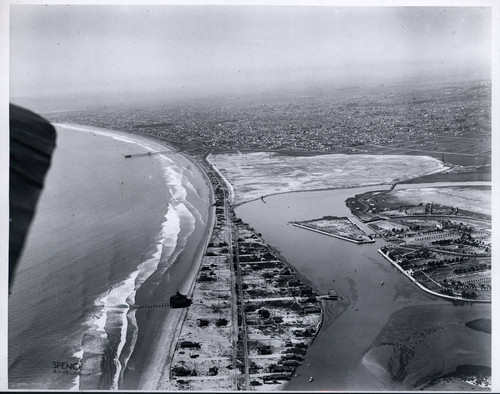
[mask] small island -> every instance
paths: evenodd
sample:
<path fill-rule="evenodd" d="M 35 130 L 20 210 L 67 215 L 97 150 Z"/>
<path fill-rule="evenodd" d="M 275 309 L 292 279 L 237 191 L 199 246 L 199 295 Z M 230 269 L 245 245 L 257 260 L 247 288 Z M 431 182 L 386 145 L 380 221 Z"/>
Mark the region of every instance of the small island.
<path fill-rule="evenodd" d="M 325 216 L 324 218 L 298 222 L 291 222 L 294 226 L 334 237 L 358 244 L 375 242 L 372 238 L 363 231 L 360 227 L 355 224 L 347 217 L 343 217 Z"/>

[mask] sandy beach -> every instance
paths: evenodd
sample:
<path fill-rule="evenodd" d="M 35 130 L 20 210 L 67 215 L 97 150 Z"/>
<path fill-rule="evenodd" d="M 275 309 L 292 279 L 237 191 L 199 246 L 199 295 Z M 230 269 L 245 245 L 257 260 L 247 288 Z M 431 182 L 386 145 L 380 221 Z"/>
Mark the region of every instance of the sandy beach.
<path fill-rule="evenodd" d="M 120 131 L 111 130 L 76 124 L 67 124 L 70 128 L 106 136 L 127 143 L 138 143 L 149 151 L 158 153 L 164 170 L 168 170 L 171 155 L 175 154 L 184 167 L 182 173 L 193 187 L 186 187 L 184 197 L 182 191 L 180 197 L 187 205 L 191 204 L 193 212 L 200 212 L 195 217 L 194 229 L 181 228 L 173 251 L 168 259 L 174 261 L 170 264 L 162 258 L 157 270 L 144 282 L 144 286 L 138 289 L 135 299 L 135 305 L 156 305 L 168 303 L 169 298 L 178 291 L 189 296 L 192 294 L 202 259 L 213 230 L 215 210 L 213 206 L 214 194 L 211 183 L 202 166 L 191 156 L 181 153 L 176 153 L 174 148 L 160 140 Z M 166 372 L 168 379 L 169 364 L 188 309 L 175 309 L 167 308 L 135 309 L 134 313 L 138 330 L 136 340 L 127 333 L 127 346 L 132 346 L 133 351 L 118 381 L 118 389 L 157 390 Z M 175 184 L 170 191 L 175 195 L 177 192 Z M 122 354 L 119 362 L 124 362 Z M 112 369 L 110 364 L 106 369 Z"/>
<path fill-rule="evenodd" d="M 141 374 L 138 389 L 143 390 L 156 390 L 160 388 L 162 382 L 168 381 L 169 376 L 170 364 L 183 323 L 188 310 L 187 308 L 181 308 L 179 309 L 169 309 L 165 316 L 163 325 L 157 338 L 153 351 L 148 354 L 147 358 L 148 362 Z M 190 299 L 192 296 L 196 280 L 203 256 L 205 250 L 211 237 L 214 223 L 214 214 L 215 208 L 211 207 L 208 212 L 208 216 L 201 240 L 195 250 L 194 254 L 187 248 L 179 257 L 178 264 L 191 264 L 191 268 L 179 284 L 179 292 L 187 294 Z M 210 183 L 207 179 L 207 184 L 210 185 L 210 201 L 213 202 L 213 191 Z"/>
<path fill-rule="evenodd" d="M 168 373 L 170 360 L 186 314 L 186 309 L 167 309 L 141 309 L 136 312 L 136 316 L 139 333 L 135 348 L 123 377 L 121 388 L 126 389 L 155 390 Z M 176 260 L 160 280 L 160 284 L 152 295 L 137 295 L 137 305 L 146 301 L 150 304 L 163 303 L 178 291 L 191 296 L 204 252 L 210 239 L 214 221 L 214 208 L 210 206 L 213 202 L 213 192 L 212 187 L 204 171 L 194 159 L 186 155 L 181 155 L 192 164 L 191 172 L 196 173 L 196 191 L 201 199 L 206 202 L 204 207 L 197 207 L 203 216 L 197 219 L 194 230 L 189 236 Z M 167 144 L 161 143 L 167 148 L 172 149 Z M 188 201 L 192 192 L 188 190 Z"/>

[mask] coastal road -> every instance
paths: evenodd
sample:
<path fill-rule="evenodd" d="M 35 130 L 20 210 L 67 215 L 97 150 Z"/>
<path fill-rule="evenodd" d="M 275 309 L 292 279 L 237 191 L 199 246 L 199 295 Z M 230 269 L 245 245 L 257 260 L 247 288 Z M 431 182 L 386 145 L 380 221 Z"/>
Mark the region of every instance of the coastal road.
<path fill-rule="evenodd" d="M 230 208 L 231 203 L 234 198 L 231 194 L 230 185 L 228 185 L 221 175 L 205 158 L 204 163 L 205 168 L 212 169 L 212 173 L 217 180 L 223 191 L 224 195 L 224 201 L 225 225 L 228 230 L 228 244 L 231 275 L 232 315 L 232 363 L 233 367 L 232 374 L 232 391 L 238 390 L 237 348 L 238 350 L 238 321 L 237 300 L 241 300 L 242 331 L 244 352 L 245 380 L 245 385 L 244 389 L 247 390 L 249 386 L 249 371 L 248 350 L 246 325 L 241 275 L 241 268 L 239 262 L 238 232 L 234 227 L 231 215 L 233 214 Z M 238 287 L 238 293 L 236 293 L 236 284 Z M 236 261 L 236 270 L 233 266 Z"/>
<path fill-rule="evenodd" d="M 245 298 L 246 302 L 262 302 L 281 301 L 300 301 L 309 299 L 309 297 L 276 297 L 272 298 Z M 316 298 L 323 298 L 326 296 L 320 296 Z"/>
<path fill-rule="evenodd" d="M 222 183 L 219 176 L 212 172 L 217 180 L 223 191 L 224 195 L 224 204 L 225 226 L 229 231 L 227 231 L 227 242 L 228 246 L 231 277 L 231 290 L 232 328 L 231 332 L 232 352 L 232 367 L 231 376 L 232 390 L 237 391 L 237 352 L 238 330 L 238 324 L 236 299 L 236 292 L 235 288 L 236 284 L 236 276 L 234 271 L 233 258 L 234 260 L 233 247 L 232 223 L 229 217 L 228 202 L 228 192 L 223 181 Z M 210 164 L 205 166 L 210 168 Z"/>
<path fill-rule="evenodd" d="M 242 334 L 244 357 L 244 373 L 245 383 L 244 390 L 248 390 L 249 384 L 249 361 L 248 357 L 249 353 L 248 348 L 248 336 L 246 322 L 245 305 L 245 301 L 243 293 L 243 284 L 241 272 L 241 268 L 239 259 L 239 255 L 238 234 L 237 229 L 234 229 L 235 233 L 234 240 L 235 254 L 235 258 L 237 269 L 238 295 L 240 302 L 240 311 L 242 319 Z"/>

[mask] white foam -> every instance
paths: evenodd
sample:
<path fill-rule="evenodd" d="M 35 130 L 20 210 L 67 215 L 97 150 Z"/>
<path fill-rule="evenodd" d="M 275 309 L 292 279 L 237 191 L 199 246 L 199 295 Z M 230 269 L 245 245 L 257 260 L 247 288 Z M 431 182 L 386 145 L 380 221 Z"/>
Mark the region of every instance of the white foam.
<path fill-rule="evenodd" d="M 162 163 L 165 177 L 167 185 L 175 203 L 181 204 L 181 213 L 183 219 L 193 223 L 195 222 L 195 216 L 203 225 L 205 223 L 200 213 L 187 199 L 187 188 L 193 191 L 199 199 L 200 197 L 198 193 L 188 178 L 183 174 L 184 169 L 179 167 L 171 160 L 161 155 L 160 160 Z M 182 209 L 187 207 L 188 211 Z"/>
<path fill-rule="evenodd" d="M 175 245 L 180 231 L 180 220 L 176 210 L 170 203 L 169 207 L 162 226 L 162 230 L 157 245 L 156 250 L 151 257 L 139 265 L 137 270 L 132 273 L 127 280 L 122 282 L 122 288 L 116 300 L 112 300 L 118 302 L 125 297 L 126 301 L 122 304 L 124 308 L 120 315 L 121 323 L 120 341 L 117 348 L 114 362 L 116 371 L 111 389 L 118 389 L 118 384 L 121 374 L 122 368 L 126 367 L 126 363 L 122 366 L 119 359 L 126 342 L 127 331 L 128 325 L 127 314 L 129 310 L 129 305 L 135 303 L 135 296 L 136 292 L 141 286 L 157 269 L 165 247 Z M 106 310 L 110 311 L 113 306 L 107 306 Z M 133 337 L 136 337 L 135 332 Z"/>
<path fill-rule="evenodd" d="M 97 313 L 94 313 L 92 322 L 95 327 L 96 331 L 101 332 L 100 337 L 107 340 L 107 335 L 105 329 L 106 322 L 107 320 L 107 316 L 105 312 L 105 307 L 107 304 L 107 297 L 109 293 L 107 293 L 94 301 L 94 305 L 101 310 Z"/>
<path fill-rule="evenodd" d="M 126 342 L 128 325 L 129 321 L 133 332 L 130 345 L 132 350 L 135 345 L 137 337 L 137 325 L 135 317 L 135 311 L 131 312 L 129 306 L 135 303 L 135 293 L 141 286 L 154 272 L 158 271 L 160 277 L 171 265 L 180 253 L 187 242 L 187 238 L 195 228 L 195 218 L 185 204 L 178 200 L 184 200 L 186 194 L 182 192 L 182 186 L 179 182 L 180 176 L 176 172 L 167 171 L 169 182 L 177 190 L 172 195 L 172 200 L 169 206 L 158 242 L 156 250 L 150 258 L 139 265 L 138 269 L 132 273 L 128 278 L 115 288 L 117 291 L 113 290 L 101 300 L 105 302 L 103 310 L 108 314 L 122 307 L 120 314 L 121 324 L 120 341 L 118 345 L 114 361 L 116 370 L 111 389 L 117 389 L 121 375 L 128 362 L 131 353 L 120 363 L 120 357 Z M 180 241 L 179 236 L 182 225 L 188 226 L 186 230 L 186 234 Z M 127 302 L 118 305 L 125 295 Z M 165 262 L 159 267 L 161 261 Z M 198 215 L 198 211 L 194 210 Z"/>
<path fill-rule="evenodd" d="M 73 379 L 73 386 L 68 390 L 71 391 L 77 391 L 79 390 L 80 382 L 80 375 L 77 374 Z M 83 357 L 84 351 L 82 347 L 80 350 L 75 352 L 72 356 L 75 358 L 76 358 L 81 362 Z"/>
<path fill-rule="evenodd" d="M 179 167 L 175 161 L 162 154 L 154 157 L 159 160 L 163 170 L 164 179 L 170 194 L 168 209 L 160 232 L 157 237 L 156 249 L 149 258 L 139 264 L 137 268 L 125 279 L 114 285 L 106 292 L 97 297 L 94 302 L 95 308 L 86 324 L 87 328 L 84 337 L 94 338 L 86 341 L 85 351 L 100 353 L 104 352 L 108 337 L 105 329 L 107 324 L 117 324 L 120 328 L 120 338 L 117 347 L 114 362 L 116 370 L 111 389 L 117 389 L 121 375 L 128 362 L 136 343 L 138 329 L 134 310 L 129 307 L 135 303 L 135 295 L 140 286 L 157 270 L 160 277 L 173 263 L 184 248 L 188 238 L 195 229 L 196 219 L 203 224 L 202 215 L 187 199 L 187 192 L 186 187 L 195 192 L 196 196 L 200 197 L 188 178 L 184 174 L 183 168 Z M 137 145 L 152 152 L 158 152 L 157 148 L 148 142 L 108 131 L 79 125 L 56 124 L 56 125 L 75 130 L 92 133 L 112 138 L 118 141 Z M 119 362 L 127 339 L 127 331 L 129 327 L 132 332 L 130 343 L 130 352 Z M 73 390 L 78 390 L 80 380 L 78 375 L 74 380 Z M 83 358 L 84 350 L 75 351 L 75 357 Z"/>
<path fill-rule="evenodd" d="M 183 185 L 191 185 L 188 179 L 181 174 L 182 169 L 175 165 L 171 165 L 171 160 L 166 161 L 162 160 L 165 178 L 171 198 L 171 203 L 174 208 L 177 215 L 175 219 L 179 227 L 179 233 L 181 229 L 180 226 L 182 220 L 183 228 L 185 234 L 182 238 L 178 236 L 174 243 L 172 238 L 166 237 L 164 244 L 168 251 L 168 259 L 166 255 L 161 259 L 163 263 L 158 269 L 159 277 L 174 263 L 186 244 L 188 238 L 195 229 L 196 220 L 204 224 L 202 217 L 198 210 L 186 200 L 187 193 Z"/>
<path fill-rule="evenodd" d="M 80 375 L 77 374 L 73 379 L 73 386 L 68 390 L 71 391 L 79 391 L 80 389 Z"/>
<path fill-rule="evenodd" d="M 183 187 L 182 182 L 182 175 L 174 170 L 171 166 L 167 166 L 163 168 L 166 174 L 166 175 L 169 180 L 168 185 L 171 192 L 176 201 L 185 201 L 187 194 L 187 190 Z"/>

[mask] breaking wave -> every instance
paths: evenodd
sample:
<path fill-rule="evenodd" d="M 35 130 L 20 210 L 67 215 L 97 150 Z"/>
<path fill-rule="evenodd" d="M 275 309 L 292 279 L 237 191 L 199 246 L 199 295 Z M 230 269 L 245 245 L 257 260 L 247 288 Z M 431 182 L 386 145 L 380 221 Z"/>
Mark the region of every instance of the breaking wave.
<path fill-rule="evenodd" d="M 136 269 L 123 280 L 114 284 L 94 301 L 94 307 L 84 323 L 84 332 L 81 349 L 73 355 L 97 375 L 102 374 L 100 358 L 90 357 L 86 360 L 86 355 L 106 354 L 109 346 L 114 347 L 113 370 L 110 389 L 118 389 L 122 375 L 133 351 L 137 340 L 138 328 L 135 316 L 135 298 L 137 292 L 148 278 L 157 271 L 157 281 L 148 286 L 147 290 L 152 292 L 159 284 L 161 277 L 174 262 L 182 251 L 190 234 L 194 231 L 197 222 L 204 224 L 201 213 L 188 201 L 188 197 L 195 199 L 200 198 L 189 177 L 194 174 L 190 170 L 179 165 L 164 153 L 153 156 L 159 160 L 163 170 L 164 179 L 168 192 L 165 196 L 168 201 L 168 209 L 160 232 L 156 237 L 156 247 L 146 260 L 139 263 Z M 112 138 L 119 141 L 136 145 L 152 152 L 160 152 L 155 146 L 156 144 L 104 130 L 77 125 L 61 125 L 61 126 L 85 132 L 90 132 Z M 74 377 L 72 390 L 80 390 L 80 376 Z M 117 339 L 111 342 L 110 334 Z"/>

